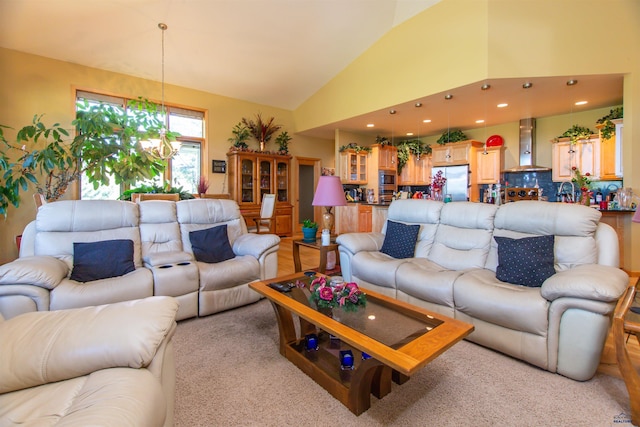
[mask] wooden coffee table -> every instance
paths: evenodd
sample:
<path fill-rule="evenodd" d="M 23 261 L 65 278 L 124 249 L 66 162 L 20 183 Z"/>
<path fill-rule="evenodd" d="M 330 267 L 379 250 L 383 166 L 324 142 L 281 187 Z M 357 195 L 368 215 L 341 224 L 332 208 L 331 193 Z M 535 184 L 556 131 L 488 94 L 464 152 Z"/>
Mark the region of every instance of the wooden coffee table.
<path fill-rule="evenodd" d="M 401 384 L 407 381 L 411 375 L 473 331 L 472 325 L 363 289 L 367 296 L 367 305 L 354 313 L 334 310 L 333 318 L 319 312 L 309 302 L 308 284 L 312 280 L 303 274 L 298 273 L 266 281 L 248 284 L 252 289 L 269 299 L 275 311 L 280 335 L 280 353 L 317 382 L 358 416 L 370 407 L 370 393 L 381 399 L 391 391 L 391 381 Z M 304 289 L 295 288 L 288 292 L 281 292 L 269 287 L 269 283 L 294 283 L 297 279 L 308 285 Z M 342 369 L 340 361 L 340 351 L 351 350 L 355 361 L 353 370 Z M 304 337 L 309 334 L 315 334 L 318 338 L 318 350 L 307 350 Z M 299 324 L 297 329 L 294 321 L 294 314 Z"/>

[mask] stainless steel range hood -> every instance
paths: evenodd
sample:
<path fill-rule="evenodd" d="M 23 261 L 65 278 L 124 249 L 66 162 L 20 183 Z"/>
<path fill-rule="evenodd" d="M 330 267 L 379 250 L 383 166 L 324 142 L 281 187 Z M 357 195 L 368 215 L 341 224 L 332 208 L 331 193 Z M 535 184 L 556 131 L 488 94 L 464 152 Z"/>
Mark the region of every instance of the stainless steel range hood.
<path fill-rule="evenodd" d="M 519 166 L 501 172 L 520 172 L 543 171 L 550 171 L 551 169 L 547 167 L 539 166 L 535 165 L 536 137 L 536 120 L 533 118 L 529 118 L 525 119 L 521 119 L 519 123 Z"/>

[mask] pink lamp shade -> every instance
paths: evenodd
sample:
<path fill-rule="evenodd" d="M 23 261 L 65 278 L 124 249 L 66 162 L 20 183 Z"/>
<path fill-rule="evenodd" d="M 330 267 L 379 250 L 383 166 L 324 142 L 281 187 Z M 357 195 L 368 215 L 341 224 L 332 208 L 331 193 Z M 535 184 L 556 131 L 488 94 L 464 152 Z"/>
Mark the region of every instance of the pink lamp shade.
<path fill-rule="evenodd" d="M 640 222 L 640 206 L 638 207 L 637 207 L 634 215 L 632 219 L 633 222 Z"/>
<path fill-rule="evenodd" d="M 344 192 L 340 178 L 337 176 L 320 176 L 316 189 L 312 203 L 313 206 L 322 206 L 326 207 L 339 206 L 346 206 L 347 204 Z"/>

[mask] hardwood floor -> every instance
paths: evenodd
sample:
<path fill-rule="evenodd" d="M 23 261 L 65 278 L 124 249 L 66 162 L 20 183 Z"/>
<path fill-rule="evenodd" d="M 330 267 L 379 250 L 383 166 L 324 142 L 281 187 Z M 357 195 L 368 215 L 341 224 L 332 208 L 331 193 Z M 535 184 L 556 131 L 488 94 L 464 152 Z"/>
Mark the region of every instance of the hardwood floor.
<path fill-rule="evenodd" d="M 287 238 L 282 238 L 278 255 L 278 274 L 281 275 L 291 274 L 295 272 L 293 259 L 292 242 L 293 238 L 301 238 L 301 235 Z M 615 353 L 611 333 L 606 342 L 598 372 L 613 376 L 620 378 L 620 374 L 615 359 Z M 303 270 L 317 268 L 319 261 L 319 253 L 317 250 L 304 247 L 300 247 L 300 257 Z M 633 337 L 628 342 L 628 350 L 634 364 L 640 370 L 640 346 L 637 341 Z M 636 277 L 634 281 L 638 281 Z"/>

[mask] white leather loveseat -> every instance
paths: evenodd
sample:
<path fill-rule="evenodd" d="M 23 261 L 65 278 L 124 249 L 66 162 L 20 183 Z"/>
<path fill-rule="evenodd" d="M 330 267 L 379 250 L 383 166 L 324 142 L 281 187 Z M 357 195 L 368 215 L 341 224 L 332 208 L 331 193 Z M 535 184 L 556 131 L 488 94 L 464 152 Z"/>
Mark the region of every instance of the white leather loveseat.
<path fill-rule="evenodd" d="M 63 426 L 173 426 L 175 389 L 175 368 L 172 339 L 176 326 L 175 317 L 178 307 L 177 301 L 169 297 L 151 297 L 146 299 L 93 307 L 57 311 L 25 313 L 8 320 L 0 319 L 0 425 L 5 426 Z"/>
<path fill-rule="evenodd" d="M 19 259 L 0 266 L 0 312 L 6 319 L 25 312 L 74 308 L 133 300 L 156 295 L 174 296 L 180 304 L 177 319 L 206 315 L 258 301 L 259 296 L 248 288 L 249 282 L 275 277 L 277 273 L 277 254 L 280 238 L 275 235 L 260 235 L 248 233 L 236 201 L 212 199 L 196 199 L 180 201 L 146 201 L 138 203 L 110 200 L 84 201 L 60 201 L 43 205 L 38 210 L 36 219 L 25 228 L 22 239 Z M 219 253 L 226 255 L 220 259 L 200 261 L 205 255 L 216 258 Z M 192 243 L 199 236 L 197 256 Z"/>
<path fill-rule="evenodd" d="M 501 206 L 464 202 L 444 203 L 426 200 L 397 200 L 390 205 L 387 222 L 381 233 L 351 233 L 338 236 L 342 275 L 362 286 L 396 298 L 474 324 L 475 330 L 467 339 L 550 371 L 578 380 L 588 380 L 595 374 L 610 324 L 610 315 L 628 284 L 628 275 L 619 268 L 618 236 L 611 227 L 599 221 L 601 213 L 591 208 L 578 205 L 531 201 L 509 203 Z M 389 234 L 389 226 L 403 230 L 410 224 L 418 224 L 417 239 L 407 258 L 394 258 L 382 250 L 385 243 L 402 244 Z M 535 277 L 545 264 L 548 272 L 535 285 L 498 280 L 497 275 L 523 273 L 523 282 Z M 508 260 L 524 242 L 540 244 L 542 238 L 547 248 L 526 252 L 514 260 Z M 529 261 L 533 272 L 521 271 Z M 547 260 L 537 257 L 546 252 Z"/>

